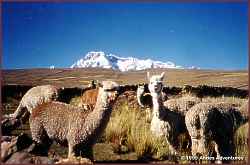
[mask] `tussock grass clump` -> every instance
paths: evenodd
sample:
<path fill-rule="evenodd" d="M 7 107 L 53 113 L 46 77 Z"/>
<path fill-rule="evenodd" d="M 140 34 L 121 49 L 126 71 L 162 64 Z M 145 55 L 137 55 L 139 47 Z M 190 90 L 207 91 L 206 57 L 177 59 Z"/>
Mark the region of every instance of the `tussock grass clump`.
<path fill-rule="evenodd" d="M 105 132 L 104 137 L 107 142 L 115 143 L 117 148 L 118 147 L 126 146 L 130 152 L 135 152 L 139 160 L 140 159 L 151 159 L 153 156 L 159 158 L 164 156 L 169 153 L 167 144 L 164 146 L 162 142 L 165 140 L 159 138 L 155 138 L 151 133 L 150 128 L 150 124 L 146 120 L 146 112 L 135 108 L 129 108 L 128 104 L 124 103 L 118 109 L 114 111 Z M 116 148 L 115 150 L 121 150 Z"/>
<path fill-rule="evenodd" d="M 123 139 L 126 139 L 128 130 L 132 124 L 133 121 L 130 119 L 134 118 L 135 113 L 129 112 L 129 110 L 127 106 L 120 106 L 121 109 L 117 110 L 113 112 L 109 122 L 106 128 L 104 136 L 106 141 L 118 144 L 121 144 Z"/>
<path fill-rule="evenodd" d="M 248 134 L 249 124 L 247 123 L 245 124 L 239 128 L 236 132 L 234 139 L 236 147 L 236 154 L 237 156 L 241 156 L 247 158 L 248 154 Z"/>
<path fill-rule="evenodd" d="M 149 131 L 148 130 L 147 126 L 143 126 L 141 122 L 138 126 L 134 122 L 133 124 L 127 135 L 128 135 L 127 140 L 127 145 L 129 149 L 130 150 L 136 152 L 137 155 L 139 159 L 150 157 L 155 153 L 157 149 L 155 145 L 154 144 L 153 138 Z"/>

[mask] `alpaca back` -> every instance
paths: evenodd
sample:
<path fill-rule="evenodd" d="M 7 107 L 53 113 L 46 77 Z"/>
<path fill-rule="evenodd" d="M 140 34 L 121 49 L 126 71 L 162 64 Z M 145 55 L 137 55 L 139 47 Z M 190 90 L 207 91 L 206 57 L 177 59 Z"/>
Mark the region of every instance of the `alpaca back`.
<path fill-rule="evenodd" d="M 75 107 L 64 103 L 52 101 L 52 102 L 45 103 L 41 104 L 34 109 L 33 110 L 30 119 L 30 124 L 32 125 L 31 130 L 31 132 L 34 132 L 39 131 L 35 129 L 43 128 L 46 132 L 49 137 L 53 139 L 55 139 L 61 142 L 65 141 L 67 139 L 67 135 L 77 133 L 84 125 L 85 119 L 88 115 L 90 111 L 78 109 L 80 108 L 79 107 Z M 36 126 L 33 125 L 40 125 L 40 127 Z"/>
<path fill-rule="evenodd" d="M 186 114 L 185 119 L 188 129 L 195 131 L 194 129 L 198 130 L 199 129 L 204 129 L 203 133 L 207 132 L 209 131 L 205 129 L 216 129 L 219 127 L 214 125 L 221 125 L 222 128 L 225 124 L 225 129 L 227 129 L 227 126 L 229 130 L 232 129 L 233 119 L 230 114 L 230 110 L 235 110 L 235 107 L 230 103 L 199 103 L 192 107 Z M 195 132 L 190 132 L 192 137 L 192 133 L 197 133 Z"/>
<path fill-rule="evenodd" d="M 241 123 L 242 116 L 236 107 L 234 105 L 236 104 L 226 103 L 221 103 L 200 103 L 192 107 L 187 113 L 185 119 L 187 128 L 192 139 L 197 139 L 192 141 L 192 148 L 193 152 L 206 153 L 210 151 L 215 148 L 209 148 L 214 141 L 218 147 L 225 147 L 229 146 L 233 147 L 233 138 L 235 131 Z M 230 151 L 233 156 L 234 152 L 233 149 Z"/>
<path fill-rule="evenodd" d="M 193 96 L 187 95 L 185 96 L 183 96 L 179 98 L 176 98 L 170 99 L 164 102 L 164 106 L 168 108 L 168 109 L 172 111 L 179 112 L 183 113 L 184 116 L 190 108 L 197 104 L 201 102 L 202 101 L 198 98 Z"/>
<path fill-rule="evenodd" d="M 42 86 L 37 86 L 30 89 L 23 97 L 20 103 L 22 106 L 27 108 L 30 113 L 31 113 L 32 109 L 39 105 L 40 104 L 53 100 L 56 100 L 58 97 L 58 90 L 60 89 L 55 86 L 49 85 L 44 85 Z"/>

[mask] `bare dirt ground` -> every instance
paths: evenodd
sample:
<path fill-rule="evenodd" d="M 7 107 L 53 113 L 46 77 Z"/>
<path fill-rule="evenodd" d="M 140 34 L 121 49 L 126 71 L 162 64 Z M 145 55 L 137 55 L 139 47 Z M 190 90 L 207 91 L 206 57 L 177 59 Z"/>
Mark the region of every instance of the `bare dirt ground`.
<path fill-rule="evenodd" d="M 34 85 L 53 84 L 58 86 L 71 87 L 77 87 L 86 86 L 92 79 L 101 81 L 107 79 L 116 81 L 121 84 L 134 84 L 143 83 L 147 82 L 146 76 L 146 72 L 148 71 L 152 74 L 160 73 L 164 71 L 166 72 L 166 78 L 164 84 L 171 87 L 173 86 L 177 87 L 181 87 L 187 84 L 193 86 L 204 85 L 224 87 L 232 87 L 240 89 L 248 89 L 248 71 L 230 71 L 208 70 L 195 70 L 173 69 L 158 69 L 140 71 L 126 72 L 121 72 L 108 69 L 97 69 L 93 68 L 75 69 L 67 69 L 27 69 L 5 70 L 2 71 L 3 79 L 3 85 L 29 85 L 36 86 Z"/>

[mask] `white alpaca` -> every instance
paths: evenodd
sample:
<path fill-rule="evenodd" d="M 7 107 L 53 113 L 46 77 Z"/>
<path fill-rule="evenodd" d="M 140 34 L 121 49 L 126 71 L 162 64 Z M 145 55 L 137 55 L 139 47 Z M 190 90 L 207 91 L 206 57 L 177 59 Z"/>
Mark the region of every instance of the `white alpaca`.
<path fill-rule="evenodd" d="M 176 153 L 179 148 L 180 150 L 180 137 L 184 135 L 188 137 L 188 141 L 190 141 L 190 137 L 188 136 L 188 132 L 185 123 L 185 118 L 183 114 L 176 112 L 170 110 L 165 107 L 164 107 L 162 99 L 162 90 L 163 84 L 164 72 L 160 75 L 155 75 L 150 78 L 149 74 L 148 72 L 149 85 L 149 89 L 152 97 L 153 103 L 153 115 L 150 128 L 153 134 L 157 136 L 161 136 L 165 137 L 167 142 L 168 142 L 170 149 L 172 152 Z"/>
<path fill-rule="evenodd" d="M 28 90 L 22 98 L 20 102 L 18 107 L 14 113 L 9 115 L 11 117 L 16 118 L 20 118 L 24 113 L 26 108 L 29 113 L 31 113 L 33 109 L 37 107 L 39 105 L 45 102 L 50 102 L 48 101 L 56 100 L 58 97 L 59 89 L 61 89 L 57 87 L 52 85 L 40 85 L 42 86 L 37 86 L 32 88 Z"/>
<path fill-rule="evenodd" d="M 147 93 L 146 88 L 148 87 L 146 87 L 147 85 L 145 84 L 141 85 L 139 84 L 137 88 L 137 98 L 138 104 L 142 107 L 148 107 L 152 108 L 153 104 L 152 101 L 152 97 L 149 91 Z M 163 102 L 167 101 L 168 97 L 167 97 L 166 93 L 162 92 L 162 96 Z"/>

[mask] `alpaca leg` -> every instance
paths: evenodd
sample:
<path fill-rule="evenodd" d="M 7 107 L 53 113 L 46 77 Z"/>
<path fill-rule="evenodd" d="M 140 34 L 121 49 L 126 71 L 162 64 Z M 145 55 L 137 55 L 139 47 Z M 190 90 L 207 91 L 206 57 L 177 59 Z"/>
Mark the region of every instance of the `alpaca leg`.
<path fill-rule="evenodd" d="M 74 148 L 73 150 L 73 146 L 70 142 L 68 145 L 68 159 L 74 158 L 75 157 Z"/>
<path fill-rule="evenodd" d="M 31 153 L 39 155 L 46 156 L 48 155 L 48 151 L 52 143 L 52 142 L 49 138 L 46 132 L 43 128 L 41 124 L 38 120 L 34 119 L 33 122 L 31 119 L 30 122 L 30 128 L 32 136 L 32 138 L 34 142 L 28 150 Z"/>
<path fill-rule="evenodd" d="M 217 159 L 218 158 L 222 157 L 221 156 L 219 152 L 218 146 L 219 145 L 215 144 L 215 150 Z M 222 164 L 222 161 L 218 159 L 216 162 L 218 164 Z"/>
<path fill-rule="evenodd" d="M 194 163 L 201 164 L 202 162 L 201 158 L 200 160 L 200 155 L 201 157 L 204 153 L 204 149 L 205 147 L 203 139 L 195 137 L 191 137 L 191 144 L 192 142 L 191 146 L 192 144 L 191 149 L 192 157 L 191 162 Z"/>
<path fill-rule="evenodd" d="M 192 156 L 196 156 L 197 152 L 198 154 L 198 149 L 199 145 L 198 147 L 199 143 L 198 145 L 198 139 L 194 138 L 193 137 L 191 142 L 192 144 L 191 150 L 192 154 Z"/>
<path fill-rule="evenodd" d="M 25 107 L 22 107 L 24 106 L 20 103 L 15 112 L 14 113 L 9 115 L 9 117 L 18 119 L 19 118 L 21 117 L 25 109 Z"/>
<path fill-rule="evenodd" d="M 38 118 L 30 118 L 30 127 L 31 135 L 33 140 L 38 143 L 42 143 L 42 136 L 44 135 L 42 135 L 44 131 L 42 125 L 42 124 L 39 120 Z"/>

